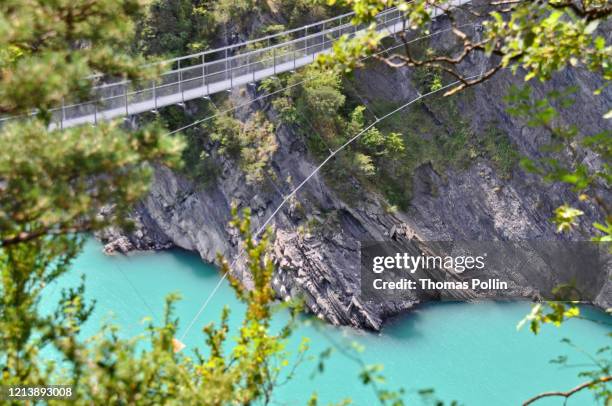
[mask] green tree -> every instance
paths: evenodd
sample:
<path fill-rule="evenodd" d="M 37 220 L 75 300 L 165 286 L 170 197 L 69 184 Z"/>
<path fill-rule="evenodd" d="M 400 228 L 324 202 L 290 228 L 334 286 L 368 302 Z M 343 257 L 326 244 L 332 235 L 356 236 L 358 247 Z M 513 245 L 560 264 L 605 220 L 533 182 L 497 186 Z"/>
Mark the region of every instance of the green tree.
<path fill-rule="evenodd" d="M 338 119 L 338 113 L 344 105 L 346 98 L 342 92 L 342 78 L 337 72 L 307 67 L 304 71 L 289 77 L 286 84 L 289 89 L 285 92 L 289 101 L 282 99 L 274 102 L 274 107 L 280 110 L 284 117 L 288 117 L 306 127 L 312 126 L 316 132 L 328 141 L 332 141 L 341 130 L 341 126 Z"/>
<path fill-rule="evenodd" d="M 263 181 L 270 160 L 278 147 L 273 124 L 268 121 L 263 112 L 256 112 L 244 123 L 228 115 L 221 115 L 215 118 L 214 131 L 211 135 L 211 139 L 219 143 L 219 150 L 220 154 L 229 156 L 236 160 L 245 175 L 247 183 L 257 183 Z"/>
<path fill-rule="evenodd" d="M 158 162 L 175 165 L 182 146 L 180 139 L 167 137 L 159 127 L 151 126 L 128 133 L 116 122 L 103 124 L 95 128 L 84 126 L 61 131 L 50 128 L 51 108 L 69 97 L 86 96 L 91 89 L 92 81 L 84 78 L 94 75 L 120 76 L 136 81 L 155 73 L 141 68 L 142 59 L 130 57 L 120 51 L 121 47 L 128 44 L 132 18 L 137 16 L 143 4 L 137 0 L 114 1 L 5 1 L 0 6 L 0 111 L 7 115 L 27 114 L 35 110 L 35 115 L 24 120 L 14 119 L 5 122 L 0 130 L 0 298 L 0 361 L 3 384 L 42 384 L 58 368 L 39 359 L 40 349 L 53 344 L 67 357 L 73 357 L 77 347 L 76 335 L 92 309 L 80 300 L 83 286 L 67 291 L 54 316 L 40 315 L 37 308 L 43 288 L 65 272 L 80 250 L 83 238 L 81 233 L 101 228 L 109 224 L 123 224 L 130 206 L 145 192 L 152 173 L 151 163 Z M 107 216 L 100 216 L 101 209 L 113 207 Z M 83 368 L 75 365 L 75 373 Z"/>
<path fill-rule="evenodd" d="M 0 130 L 0 314 L 0 360 L 3 384 L 44 384 L 50 374 L 57 372 L 57 365 L 43 363 L 39 357 L 40 349 L 53 345 L 67 357 L 74 357 L 79 346 L 76 339 L 79 327 L 92 310 L 80 300 L 83 286 L 67 291 L 53 316 L 39 315 L 37 306 L 44 287 L 65 272 L 80 250 L 83 238 L 81 233 L 101 228 L 109 224 L 123 224 L 130 206 L 145 192 L 152 173 L 151 162 L 178 163 L 177 156 L 182 147 L 181 139 L 167 137 L 159 127 L 151 126 L 128 133 L 116 121 L 95 127 L 77 127 L 62 131 L 50 129 L 51 108 L 67 98 L 89 95 L 93 81 L 84 78 L 94 75 L 122 76 L 127 79 L 138 80 L 154 73 L 141 69 L 142 60 L 114 51 L 123 44 L 128 44 L 132 18 L 137 16 L 142 5 L 139 1 L 41 1 L 32 2 L 8 1 L 0 4 L 0 110 L 7 115 L 25 114 L 35 111 L 35 116 L 24 120 L 13 119 L 5 122 Z M 108 216 L 98 215 L 104 207 L 113 207 Z M 80 374 L 84 365 L 74 364 L 75 374 Z"/>
<path fill-rule="evenodd" d="M 83 300 L 84 284 L 64 290 L 53 314 L 41 314 L 38 306 L 47 286 L 67 271 L 80 252 L 86 233 L 111 225 L 129 226 L 125 219 L 133 204 L 146 193 L 155 163 L 177 167 L 183 144 L 180 137 L 171 137 L 155 124 L 127 131 L 119 121 L 60 130 L 51 126 L 52 107 L 69 98 L 88 97 L 93 83 L 89 78 L 93 75 L 132 80 L 149 79 L 156 73 L 142 68 L 143 59 L 127 55 L 134 25 L 144 4 L 136 0 L 39 0 L 30 2 L 6 1 L 0 4 L 0 109 L 3 114 L 16 116 L 34 111 L 34 115 L 22 119 L 14 118 L 2 123 L 0 134 L 0 378 L 3 385 L 71 384 L 76 388 L 76 404 L 249 404 L 256 400 L 268 401 L 287 361 L 284 340 L 291 331 L 291 325 L 274 334 L 270 328 L 274 296 L 270 283 L 273 269 L 268 250 L 270 235 L 269 231 L 255 240 L 251 234 L 248 216 L 232 223 L 244 235 L 246 263 L 256 287 L 247 292 L 229 275 L 239 297 L 246 301 L 246 314 L 235 345 L 225 348 L 230 337 L 227 323 L 228 309 L 224 311 L 219 327 L 206 326 L 204 349 L 195 358 L 175 351 L 177 322 L 172 311 L 176 296 L 169 297 L 162 326 L 149 325 L 145 336 L 120 340 L 115 327 L 107 326 L 91 341 L 85 341 L 77 335 L 94 308 Z M 51 348 L 58 357 L 43 354 Z M 229 272 L 227 263 L 223 262 L 222 271 Z"/>

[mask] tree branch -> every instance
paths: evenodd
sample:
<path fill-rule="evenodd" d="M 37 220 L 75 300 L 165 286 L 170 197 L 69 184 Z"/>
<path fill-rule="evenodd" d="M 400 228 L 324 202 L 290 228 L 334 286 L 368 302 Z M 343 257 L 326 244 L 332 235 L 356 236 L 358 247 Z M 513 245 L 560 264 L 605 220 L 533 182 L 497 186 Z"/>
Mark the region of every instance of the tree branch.
<path fill-rule="evenodd" d="M 2 238 L 0 240 L 0 248 L 6 247 L 17 244 L 29 242 L 33 240 L 47 236 L 58 236 L 62 235 L 86 232 L 92 230 L 94 223 L 90 221 L 84 221 L 77 225 L 71 225 L 70 221 L 74 221 L 74 218 L 60 225 L 56 224 L 49 226 L 44 226 L 40 227 L 35 230 L 28 232 L 23 231 L 13 236 Z"/>
<path fill-rule="evenodd" d="M 568 0 L 568 1 L 557 3 L 552 2 L 548 2 L 549 6 L 556 9 L 571 9 L 576 15 L 589 21 L 600 19 L 609 16 L 612 12 L 612 6 L 594 7 L 589 8 L 584 6 L 584 3 L 582 8 L 572 1 Z"/>
<path fill-rule="evenodd" d="M 612 376 L 604 376 L 599 379 L 583 383 L 568 391 L 564 392 L 556 391 L 558 392 L 545 392 L 537 395 L 529 399 L 523 403 L 523 406 L 527 406 L 540 399 L 547 397 L 553 397 L 555 396 L 567 398 L 584 389 L 592 386 L 598 384 L 605 383 L 612 380 Z"/>

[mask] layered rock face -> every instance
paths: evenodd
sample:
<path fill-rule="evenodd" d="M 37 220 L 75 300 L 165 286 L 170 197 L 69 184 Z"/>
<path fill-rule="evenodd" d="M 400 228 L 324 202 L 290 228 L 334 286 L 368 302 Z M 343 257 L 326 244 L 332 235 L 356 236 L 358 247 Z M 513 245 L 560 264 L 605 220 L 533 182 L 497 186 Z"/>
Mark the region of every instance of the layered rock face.
<path fill-rule="evenodd" d="M 560 237 L 550 220 L 556 207 L 565 203 L 572 204 L 586 212 L 581 227 L 585 231 L 593 221 L 603 219 L 598 207 L 576 200 L 576 195 L 565 186 L 545 183 L 515 166 L 509 179 L 498 174 L 491 162 L 477 156 L 467 169 L 439 173 L 429 164 L 420 165 L 414 176 L 412 199 L 407 210 L 390 210 L 383 197 L 355 181 L 352 186 L 360 197 L 357 201 L 347 201 L 331 188 L 320 173 L 315 175 L 275 214 L 270 223 L 275 230 L 274 255 L 278 267 L 273 286 L 281 299 L 298 295 L 304 296 L 309 310 L 319 317 L 335 324 L 378 330 L 386 318 L 429 300 L 475 300 L 484 296 L 479 292 L 442 292 L 436 295 L 417 296 L 401 301 L 366 302 L 360 296 L 360 241 L 394 241 L 407 249 L 427 247 L 427 241 L 456 240 L 530 240 L 585 239 L 586 235 L 577 233 Z M 303 139 L 282 124 L 276 131 L 278 148 L 269 165 L 274 174 L 258 185 L 246 185 L 242 171 L 230 160 L 216 155 L 221 171 L 214 184 L 204 187 L 166 168 L 157 168 L 151 191 L 135 210 L 136 232 L 124 236 L 117 230 L 109 230 L 102 236 L 108 251 L 154 250 L 178 247 L 198 253 L 204 261 L 215 262 L 217 252 L 234 259 L 239 251 L 238 239 L 228 227 L 231 203 L 252 209 L 254 230 L 264 223 L 297 185 L 314 171 L 318 163 L 309 152 Z M 506 133 L 520 154 L 534 158 L 540 157 L 539 146 L 545 142 L 541 130 L 531 128 L 507 114 L 502 98 L 512 84 L 523 84 L 522 76 L 503 72 L 473 89 L 469 98 L 462 98 L 457 107 L 475 135 L 484 132 L 486 123 L 495 122 L 498 129 Z M 586 134 L 595 134 L 609 125 L 602 117 L 612 103 L 612 90 L 608 87 L 600 97 L 591 94 L 600 85 L 595 76 L 577 69 L 567 69 L 545 84 L 534 84 L 534 96 L 543 96 L 548 90 L 577 86 L 576 101 L 571 116 L 559 119 L 577 126 Z M 418 96 L 410 69 L 392 70 L 379 65 L 357 72 L 360 93 L 366 104 L 376 98 L 402 103 Z M 496 276 L 512 281 L 511 288 L 501 296 L 537 298 L 539 286 L 534 286 L 519 273 L 509 271 Z M 612 306 L 612 271 L 607 267 L 595 304 L 604 308 Z M 275 111 L 265 102 L 255 102 L 243 116 L 262 109 L 272 122 L 278 122 Z M 233 271 L 248 285 L 250 281 L 240 258 Z M 592 153 L 582 152 L 581 161 L 588 165 L 600 165 Z M 240 102 L 256 95 L 237 91 L 231 96 Z M 564 282 L 551 270 L 545 277 L 549 282 Z M 429 111 L 433 123 L 444 127 L 445 121 Z M 481 60 L 472 60 L 472 70 L 480 69 Z M 428 109 L 427 101 L 409 108 Z M 601 194 L 609 201 L 610 192 L 605 190 Z"/>

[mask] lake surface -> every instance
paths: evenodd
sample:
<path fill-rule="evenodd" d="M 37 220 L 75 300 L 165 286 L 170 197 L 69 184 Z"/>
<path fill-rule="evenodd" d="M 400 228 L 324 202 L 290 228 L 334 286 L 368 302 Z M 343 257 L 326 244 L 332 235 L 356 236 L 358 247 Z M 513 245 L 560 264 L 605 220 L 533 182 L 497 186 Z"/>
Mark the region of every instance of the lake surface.
<path fill-rule="evenodd" d="M 315 356 L 333 345 L 348 348 L 353 341 L 366 347 L 361 356 L 365 362 L 384 364 L 384 373 L 391 388 L 403 387 L 408 391 L 407 399 L 417 399 L 416 390 L 434 387 L 439 397 L 446 401 L 456 400 L 465 405 L 516 405 L 542 391 L 570 389 L 583 381 L 576 376 L 581 368 L 562 368 L 548 361 L 560 355 L 570 355 L 573 364 L 585 364 L 589 359 L 559 341 L 569 336 L 575 344 L 592 351 L 609 343 L 605 336 L 610 327 L 582 320 L 572 320 L 559 329 L 548 326 L 536 337 L 527 330 L 517 331 L 516 324 L 530 309 L 529 303 L 504 303 L 488 302 L 470 304 L 450 303 L 432 304 L 394 320 L 385 327 L 381 334 L 364 333 L 352 329 L 327 326 L 304 325 L 295 333 L 290 347 L 295 347 L 304 336 L 311 339 L 310 354 Z M 96 309 L 83 331 L 83 336 L 91 336 L 106 319 L 120 326 L 123 336 L 133 336 L 143 331 L 142 319 L 152 314 L 158 321 L 162 313 L 164 296 L 172 292 L 179 292 L 183 299 L 176 305 L 183 329 L 187 325 L 221 277 L 215 268 L 202 262 L 196 255 L 180 251 L 109 257 L 103 254 L 99 243 L 89 239 L 82 255 L 77 260 L 72 271 L 56 283 L 48 286 L 43 306 L 47 306 L 58 298 L 61 287 L 76 286 L 82 274 L 86 275 L 86 298 L 97 300 Z M 324 373 L 311 376 L 316 367 L 316 361 L 309 361 L 301 365 L 296 378 L 277 391 L 277 404 L 304 404 L 314 390 L 323 404 L 350 396 L 356 405 L 375 405 L 371 389 L 363 387 L 358 378 L 358 368 L 354 362 L 336 350 L 326 363 Z M 185 340 L 188 350 L 203 343 L 202 326 L 218 319 L 223 306 L 228 305 L 232 311 L 231 324 L 239 324 L 244 306 L 237 300 L 228 284 L 224 283 Z M 568 405 L 588 405 L 595 404 L 589 392 L 568 400 Z M 611 322 L 612 317 L 586 307 L 584 311 L 590 317 Z M 535 405 L 563 405 L 562 399 L 552 399 Z M 276 321 L 280 326 L 286 318 L 281 312 Z"/>

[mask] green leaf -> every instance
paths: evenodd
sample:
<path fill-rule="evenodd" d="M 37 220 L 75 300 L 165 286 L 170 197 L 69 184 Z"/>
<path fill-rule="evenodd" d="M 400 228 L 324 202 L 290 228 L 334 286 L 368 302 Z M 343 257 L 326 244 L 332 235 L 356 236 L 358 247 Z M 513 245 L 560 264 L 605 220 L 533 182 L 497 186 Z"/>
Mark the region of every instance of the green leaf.
<path fill-rule="evenodd" d="M 584 33 L 589 35 L 593 33 L 596 29 L 598 27 L 599 21 L 600 20 L 593 20 L 587 25 L 584 31 Z"/>

